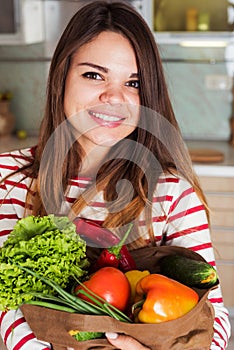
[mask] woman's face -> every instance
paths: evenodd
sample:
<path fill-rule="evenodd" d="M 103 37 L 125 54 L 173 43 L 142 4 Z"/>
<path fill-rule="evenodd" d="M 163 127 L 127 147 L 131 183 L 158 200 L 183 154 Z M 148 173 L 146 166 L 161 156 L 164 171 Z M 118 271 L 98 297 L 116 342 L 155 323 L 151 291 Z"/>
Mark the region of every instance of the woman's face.
<path fill-rule="evenodd" d="M 137 124 L 139 116 L 139 80 L 135 54 L 133 49 L 128 40 L 120 34 L 112 32 L 101 32 L 94 40 L 84 45 L 73 55 L 67 76 L 65 87 L 64 108 L 65 114 L 77 132 L 77 136 L 80 143 L 86 152 L 91 150 L 98 145 L 101 146 L 110 147 L 120 140 L 129 135 L 135 128 Z"/>

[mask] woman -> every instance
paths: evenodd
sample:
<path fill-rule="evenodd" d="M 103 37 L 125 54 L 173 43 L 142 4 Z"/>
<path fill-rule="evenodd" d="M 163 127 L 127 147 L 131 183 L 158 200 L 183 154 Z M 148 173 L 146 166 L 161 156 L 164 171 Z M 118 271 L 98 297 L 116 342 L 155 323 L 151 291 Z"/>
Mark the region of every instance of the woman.
<path fill-rule="evenodd" d="M 206 202 L 192 169 L 189 157 L 183 143 L 168 95 L 160 57 L 152 34 L 141 16 L 132 8 L 122 2 L 110 3 L 103 1 L 97 1 L 85 6 L 71 19 L 58 44 L 52 59 L 48 83 L 45 113 L 42 123 L 37 147 L 29 149 L 2 154 L 0 159 L 2 180 L 1 185 L 1 239 L 4 241 L 18 219 L 29 214 L 45 215 L 49 213 L 69 215 L 72 219 L 77 216 L 96 221 L 113 230 L 122 231 L 129 222 L 135 222 L 134 235 L 128 245 L 132 249 L 143 246 L 165 244 L 182 246 L 196 251 L 215 266 L 214 256 L 209 234 L 208 213 Z M 1 316 L 1 333 L 8 349 L 24 349 L 45 350 L 50 349 L 50 345 L 38 341 L 33 335 L 20 312 L 10 311 Z M 211 350 L 226 349 L 230 329 L 227 311 L 223 305 L 220 289 L 210 292 L 210 299 L 215 309 L 214 339 L 211 346 Z M 148 348 L 129 337 L 115 334 L 107 334 L 108 341 L 120 349 L 144 350 Z"/>

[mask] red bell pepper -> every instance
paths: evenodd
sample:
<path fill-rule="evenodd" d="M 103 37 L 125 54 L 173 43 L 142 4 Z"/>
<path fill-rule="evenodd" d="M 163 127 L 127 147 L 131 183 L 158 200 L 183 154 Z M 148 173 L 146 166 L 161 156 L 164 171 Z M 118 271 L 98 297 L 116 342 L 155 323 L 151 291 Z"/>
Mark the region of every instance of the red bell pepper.
<path fill-rule="evenodd" d="M 97 245 L 104 248 L 92 271 L 95 271 L 102 267 L 108 266 L 117 267 L 124 272 L 134 269 L 136 269 L 136 264 L 133 258 L 125 245 L 123 245 L 129 233 L 132 225 L 121 240 L 117 237 L 109 230 L 100 226 L 100 225 L 95 222 L 91 220 L 77 218 L 73 221 L 76 226 L 76 231 L 85 239 L 90 240 Z"/>
<path fill-rule="evenodd" d="M 110 266 L 118 268 L 119 266 L 121 270 L 122 265 L 121 267 L 120 265 L 120 261 L 122 257 L 122 253 L 121 251 L 123 247 L 123 245 L 129 234 L 132 227 L 132 225 L 131 225 L 119 243 L 111 247 L 103 249 L 102 253 L 101 254 L 95 264 L 94 269 L 95 270 L 97 270 L 103 267 Z M 132 269 L 132 262 L 130 266 L 129 265 L 129 256 L 131 255 L 128 255 L 128 261 L 127 259 L 128 264 L 126 264 L 127 270 Z M 126 253 L 125 256 L 126 258 Z"/>

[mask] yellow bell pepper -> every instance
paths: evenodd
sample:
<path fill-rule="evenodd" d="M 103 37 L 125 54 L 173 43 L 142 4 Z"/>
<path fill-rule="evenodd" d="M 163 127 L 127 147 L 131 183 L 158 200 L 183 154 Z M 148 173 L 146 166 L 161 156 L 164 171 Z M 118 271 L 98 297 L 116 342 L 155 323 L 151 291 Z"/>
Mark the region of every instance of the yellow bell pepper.
<path fill-rule="evenodd" d="M 197 293 L 193 289 L 165 276 L 158 274 L 150 274 L 139 281 L 136 286 L 136 292 L 138 300 L 140 299 L 146 298 L 143 303 L 142 307 L 137 316 L 139 321 L 143 323 L 157 323 L 177 319 L 191 310 L 198 303 L 199 297 Z"/>
<path fill-rule="evenodd" d="M 131 289 L 130 303 L 132 304 L 134 302 L 135 298 L 135 291 L 137 283 L 144 277 L 150 274 L 151 273 L 147 270 L 142 271 L 138 270 L 130 270 L 125 273 L 125 275 L 127 278 L 129 282 Z"/>

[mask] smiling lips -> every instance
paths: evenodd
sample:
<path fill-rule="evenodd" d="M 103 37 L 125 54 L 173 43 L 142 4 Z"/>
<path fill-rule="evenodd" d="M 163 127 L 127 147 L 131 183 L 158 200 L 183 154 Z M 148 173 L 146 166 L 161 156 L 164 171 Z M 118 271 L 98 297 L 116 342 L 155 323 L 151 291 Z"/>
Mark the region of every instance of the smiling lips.
<path fill-rule="evenodd" d="M 96 112 L 89 110 L 89 112 L 88 112 L 92 119 L 98 124 L 105 127 L 109 127 L 111 128 L 118 127 L 125 119 L 125 118 L 112 115 L 104 113 L 98 112 Z"/>

